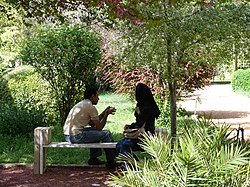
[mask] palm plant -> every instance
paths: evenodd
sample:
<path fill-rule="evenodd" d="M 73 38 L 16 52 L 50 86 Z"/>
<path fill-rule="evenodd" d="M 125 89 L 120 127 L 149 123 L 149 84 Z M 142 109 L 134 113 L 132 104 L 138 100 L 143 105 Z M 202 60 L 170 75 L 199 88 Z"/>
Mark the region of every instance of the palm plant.
<path fill-rule="evenodd" d="M 122 171 L 116 175 L 112 175 L 110 181 L 106 182 L 109 186 L 113 186 L 160 187 L 173 187 L 199 186 L 218 187 L 244 187 L 249 186 L 249 171 L 250 167 L 249 156 L 249 151 L 246 144 L 238 141 L 227 139 L 226 136 L 230 126 L 224 126 L 218 129 L 212 122 L 205 120 L 194 121 L 191 125 L 189 119 L 189 123 L 184 124 L 183 133 L 178 137 L 178 141 L 173 145 L 171 143 L 171 139 L 158 136 L 153 137 L 145 134 L 142 146 L 148 156 L 138 161 L 134 160 L 130 160 L 129 164 L 133 164 L 133 167 L 127 167 L 127 171 Z"/>

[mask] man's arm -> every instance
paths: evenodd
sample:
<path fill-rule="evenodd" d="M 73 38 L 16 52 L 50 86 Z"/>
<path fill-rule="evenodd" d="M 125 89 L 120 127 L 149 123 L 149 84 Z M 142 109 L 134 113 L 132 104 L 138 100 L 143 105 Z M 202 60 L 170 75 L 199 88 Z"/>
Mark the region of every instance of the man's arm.
<path fill-rule="evenodd" d="M 115 108 L 111 107 L 107 107 L 99 116 L 99 120 L 92 120 L 91 119 L 90 124 L 96 127 L 96 129 L 101 130 L 103 129 L 107 121 L 108 115 L 113 113 L 117 110 Z"/>

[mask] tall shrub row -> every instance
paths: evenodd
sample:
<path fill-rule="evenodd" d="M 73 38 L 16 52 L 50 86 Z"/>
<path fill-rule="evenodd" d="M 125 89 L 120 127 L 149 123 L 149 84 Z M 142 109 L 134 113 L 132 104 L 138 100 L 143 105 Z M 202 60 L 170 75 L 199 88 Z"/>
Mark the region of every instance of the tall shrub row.
<path fill-rule="evenodd" d="M 241 70 L 243 69 L 239 70 L 238 70 L 233 73 L 231 82 L 232 88 L 234 91 L 248 96 L 250 97 L 250 69 Z"/>
<path fill-rule="evenodd" d="M 2 95 L 0 102 L 1 105 L 0 110 L 0 134 L 13 135 L 11 136 L 20 135 L 27 135 L 32 134 L 35 127 L 40 126 L 44 126 L 47 124 L 52 124 L 56 122 L 58 114 L 55 108 L 55 100 L 48 83 L 42 80 L 39 74 L 35 73 L 33 68 L 25 66 L 23 67 L 15 68 L 3 77 L 1 78 L 4 83 L 4 86 L 1 86 L 0 95 Z"/>

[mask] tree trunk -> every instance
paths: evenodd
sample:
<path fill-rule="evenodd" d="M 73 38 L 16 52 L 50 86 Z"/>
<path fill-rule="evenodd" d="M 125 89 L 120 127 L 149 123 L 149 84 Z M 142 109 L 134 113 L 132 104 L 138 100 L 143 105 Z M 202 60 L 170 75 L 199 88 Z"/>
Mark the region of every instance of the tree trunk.
<path fill-rule="evenodd" d="M 170 36 L 167 40 L 167 73 L 168 79 L 167 79 L 170 95 L 170 110 L 171 128 L 171 136 L 173 140 L 176 138 L 176 82 L 175 78 L 173 74 L 174 70 L 173 71 L 174 67 L 172 64 L 172 41 Z"/>
<path fill-rule="evenodd" d="M 171 136 L 174 140 L 176 137 L 176 120 L 177 112 L 176 95 L 176 80 L 172 80 L 174 81 L 167 83 L 169 84 L 170 98 L 170 111 L 171 127 Z"/>

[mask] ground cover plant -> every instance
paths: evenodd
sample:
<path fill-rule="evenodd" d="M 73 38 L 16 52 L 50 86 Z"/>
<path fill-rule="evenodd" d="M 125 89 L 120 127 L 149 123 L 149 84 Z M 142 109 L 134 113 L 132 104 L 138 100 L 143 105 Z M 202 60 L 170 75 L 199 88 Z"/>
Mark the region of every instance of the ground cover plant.
<path fill-rule="evenodd" d="M 249 156 L 250 152 L 248 146 L 250 146 L 236 140 L 227 139 L 226 136 L 230 126 L 225 126 L 221 128 L 216 127 L 212 122 L 205 120 L 197 120 L 199 121 L 188 122 L 183 124 L 183 129 L 173 147 L 170 138 L 146 136 L 142 145 L 144 147 L 146 154 L 150 156 L 138 161 L 121 156 L 121 159 L 129 160 L 130 164 L 126 171 L 122 171 L 117 175 L 113 175 L 108 183 L 111 186 L 151 187 L 149 186 L 160 187 L 176 187 L 197 186 L 220 187 L 231 187 L 235 186 L 239 187 L 243 187 L 249 186 L 249 168 L 250 170 Z"/>

